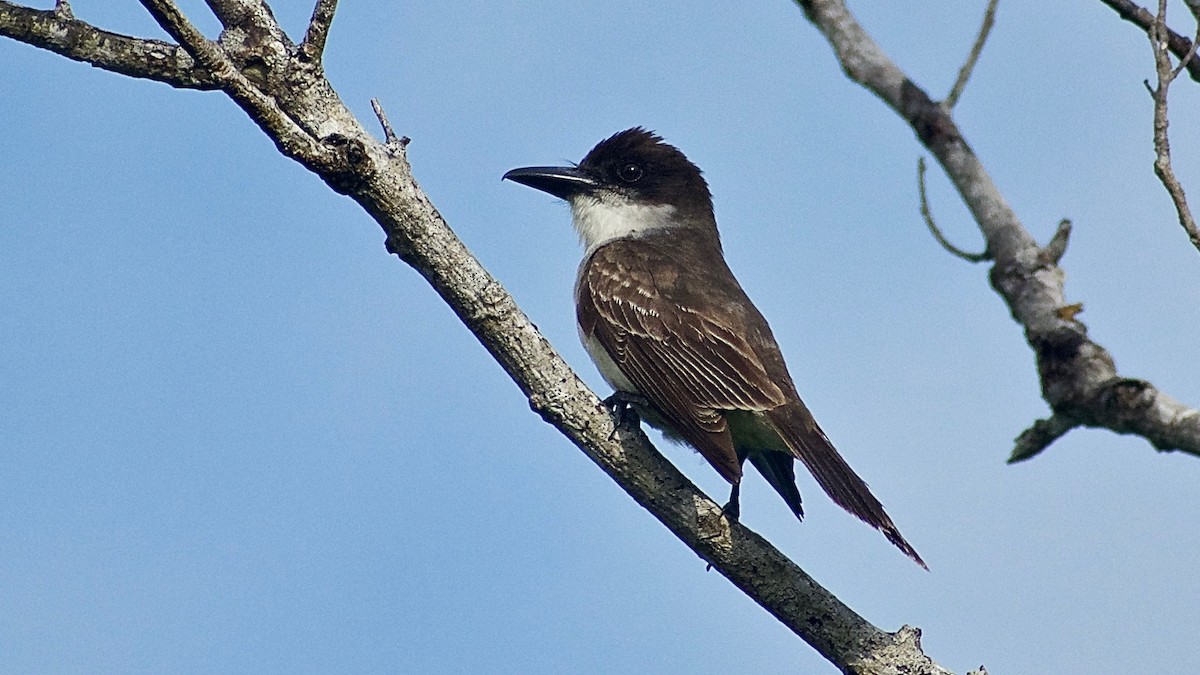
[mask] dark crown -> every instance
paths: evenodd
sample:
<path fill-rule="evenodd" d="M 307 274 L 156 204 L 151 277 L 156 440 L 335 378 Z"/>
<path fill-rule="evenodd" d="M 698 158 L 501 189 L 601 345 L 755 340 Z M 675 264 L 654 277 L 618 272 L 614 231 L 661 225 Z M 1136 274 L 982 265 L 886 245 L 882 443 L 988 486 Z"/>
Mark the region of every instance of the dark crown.
<path fill-rule="evenodd" d="M 683 208 L 706 208 L 711 212 L 711 194 L 699 168 L 695 165 L 677 148 L 667 143 L 658 135 L 641 127 L 635 127 L 617 133 L 596 145 L 585 157 L 579 166 L 607 186 L 649 202 L 674 205 Z"/>

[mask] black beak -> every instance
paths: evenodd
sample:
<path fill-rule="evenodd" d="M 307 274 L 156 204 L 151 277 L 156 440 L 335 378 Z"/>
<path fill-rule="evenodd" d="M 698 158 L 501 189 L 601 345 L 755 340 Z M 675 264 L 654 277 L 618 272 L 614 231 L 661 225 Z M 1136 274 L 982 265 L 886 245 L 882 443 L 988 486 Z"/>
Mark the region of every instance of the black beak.
<path fill-rule="evenodd" d="M 597 187 L 598 183 L 577 167 L 524 167 L 508 171 L 502 178 L 514 181 L 545 192 L 562 199 L 569 199 L 574 196 Z"/>

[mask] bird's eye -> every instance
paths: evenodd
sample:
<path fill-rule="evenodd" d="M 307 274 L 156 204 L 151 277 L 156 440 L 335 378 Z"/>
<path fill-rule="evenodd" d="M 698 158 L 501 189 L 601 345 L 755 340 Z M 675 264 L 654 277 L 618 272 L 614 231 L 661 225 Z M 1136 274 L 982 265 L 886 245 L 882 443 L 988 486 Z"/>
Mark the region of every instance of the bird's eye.
<path fill-rule="evenodd" d="M 643 176 L 643 170 L 638 164 L 632 163 L 626 163 L 618 171 L 618 175 L 621 180 L 627 183 L 631 183 L 635 182 Z"/>

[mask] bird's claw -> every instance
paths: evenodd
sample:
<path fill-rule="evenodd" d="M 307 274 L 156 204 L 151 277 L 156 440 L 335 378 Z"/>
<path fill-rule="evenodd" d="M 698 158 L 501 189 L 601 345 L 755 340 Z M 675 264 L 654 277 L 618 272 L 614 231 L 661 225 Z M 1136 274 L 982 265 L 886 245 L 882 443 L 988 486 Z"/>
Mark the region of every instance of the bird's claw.
<path fill-rule="evenodd" d="M 740 516 L 740 483 L 735 483 L 732 487 L 729 500 L 721 509 L 721 514 L 731 521 L 736 522 Z"/>
<path fill-rule="evenodd" d="M 630 431 L 637 429 L 640 425 L 640 418 L 634 407 L 639 405 L 644 406 L 648 404 L 647 400 L 641 395 L 618 391 L 602 401 L 616 419 L 616 428 L 614 432 L 623 430 Z"/>
<path fill-rule="evenodd" d="M 740 504 L 735 501 L 730 501 L 721 508 L 721 514 L 729 520 L 734 522 L 738 521 L 740 514 Z"/>

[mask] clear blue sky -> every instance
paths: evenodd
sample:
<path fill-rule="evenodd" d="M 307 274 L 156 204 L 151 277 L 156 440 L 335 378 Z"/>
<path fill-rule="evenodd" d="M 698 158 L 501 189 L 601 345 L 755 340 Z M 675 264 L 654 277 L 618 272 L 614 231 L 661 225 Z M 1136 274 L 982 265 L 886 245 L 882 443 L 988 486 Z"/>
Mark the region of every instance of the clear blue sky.
<path fill-rule="evenodd" d="M 384 252 L 381 230 L 353 204 L 283 157 L 228 99 L 101 72 L 7 40 L 0 44 L 0 672 L 192 672 L 833 673 L 831 666 L 695 557 L 528 408 L 520 393 L 415 272 Z M 566 208 L 549 197 L 499 179 L 510 167 L 578 160 L 598 139 L 635 124 L 657 129 L 707 171 L 731 264 L 773 325 L 803 395 L 850 462 L 865 476 L 933 570 L 926 574 L 801 479 L 809 517 L 799 525 L 765 483 L 749 481 L 742 518 L 879 627 L 921 626 L 929 654 L 959 672 L 985 663 L 992 673 L 1198 672 L 1200 459 L 1154 452 L 1143 439 L 1076 430 L 1029 464 L 1005 466 L 1013 437 L 1046 411 L 1021 332 L 987 284 L 986 269 L 951 258 L 927 234 L 917 212 L 914 136 L 880 101 L 844 80 L 823 40 L 788 1 L 701 5 L 688 2 L 342 3 L 328 47 L 328 75 L 345 102 L 373 127 L 368 100 L 377 96 L 410 146 L 416 177 L 452 226 L 589 383 L 605 390 L 575 337 L 570 291 L 579 253 Z M 1004 0 L 994 36 L 956 113 L 965 133 L 1028 228 L 1044 242 L 1064 215 L 1077 225 L 1065 261 L 1068 296 L 1126 375 L 1147 378 L 1184 402 L 1200 406 L 1196 342 L 1200 266 L 1151 171 L 1150 51 L 1145 37 L 1096 1 Z M 982 14 L 983 3 L 853 2 L 860 19 L 910 75 L 937 97 L 948 91 Z M 1180 80 L 1172 98 L 1177 171 L 1200 201 L 1199 87 Z M 136 1 L 74 1 L 77 15 L 111 30 L 162 37 Z M 933 208 L 949 237 L 965 249 L 982 243 L 944 177 L 931 174 Z M 726 487 L 696 454 L 665 444 L 662 449 L 707 492 L 723 499 Z M 275 3 L 291 34 L 301 34 L 310 2 Z M 185 5 L 212 35 L 215 24 L 196 0 Z"/>

